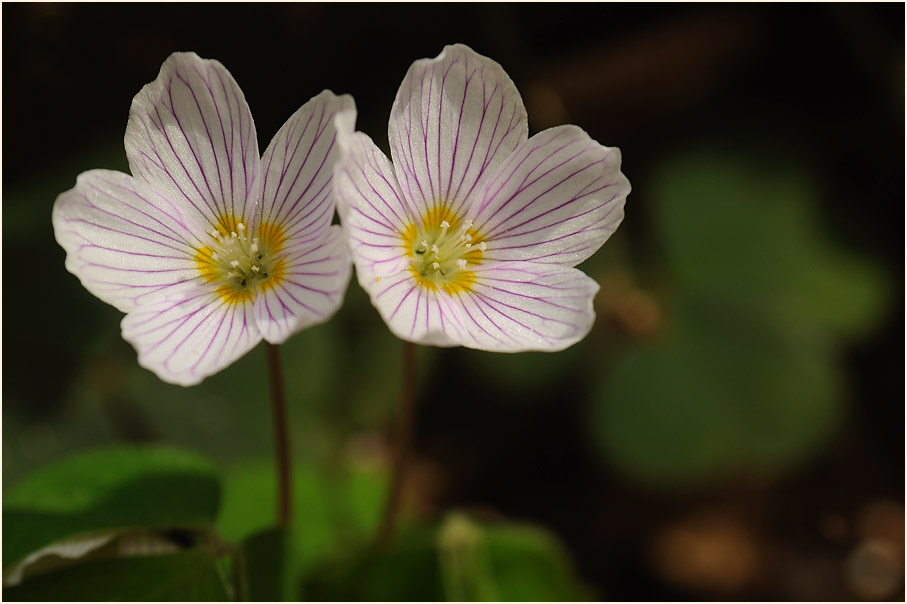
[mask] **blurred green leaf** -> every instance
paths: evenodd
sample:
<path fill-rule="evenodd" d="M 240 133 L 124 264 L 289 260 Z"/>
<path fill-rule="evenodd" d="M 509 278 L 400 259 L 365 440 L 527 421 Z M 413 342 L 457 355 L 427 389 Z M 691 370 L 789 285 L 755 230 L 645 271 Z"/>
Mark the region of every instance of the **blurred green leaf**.
<path fill-rule="evenodd" d="M 592 599 L 587 589 L 579 580 L 566 553 L 561 545 L 552 535 L 537 527 L 529 525 L 501 525 L 487 527 L 485 531 L 485 544 L 494 584 L 494 593 L 498 601 L 580 601 Z"/>
<path fill-rule="evenodd" d="M 828 436 L 838 420 L 838 383 L 832 365 L 823 350 L 796 345 L 766 322 L 726 307 L 686 305 L 678 309 L 672 328 L 663 341 L 629 351 L 615 366 L 599 392 L 595 423 L 603 447 L 612 460 L 638 478 L 655 483 L 698 481 L 736 470 L 778 470 L 800 461 Z"/>
<path fill-rule="evenodd" d="M 723 301 L 737 308 L 763 313 L 785 324 L 788 329 L 808 329 L 814 332 L 828 331 L 832 335 L 861 335 L 878 323 L 886 298 L 884 275 L 877 266 L 832 244 L 816 213 L 819 195 L 808 175 L 794 161 L 787 163 L 706 151 L 692 151 L 668 164 L 653 180 L 654 219 L 664 243 L 669 264 L 683 294 Z"/>
<path fill-rule="evenodd" d="M 462 514 L 453 513 L 439 526 L 406 528 L 398 534 L 388 551 L 382 554 L 369 550 L 325 568 L 309 580 L 306 598 L 319 600 L 418 601 L 574 601 L 587 599 L 588 593 L 576 576 L 566 555 L 556 539 L 538 527 L 508 523 L 480 524 Z"/>
<path fill-rule="evenodd" d="M 287 531 L 278 527 L 256 533 L 245 540 L 242 545 L 242 564 L 244 575 L 245 599 L 252 601 L 293 601 L 289 570 L 290 562 L 287 557 L 290 555 Z"/>
<path fill-rule="evenodd" d="M 702 481 L 735 471 L 778 472 L 801 462 L 827 439 L 837 424 L 843 386 L 835 354 L 844 339 L 863 335 L 877 324 L 886 303 L 886 285 L 880 270 L 868 260 L 840 249 L 829 241 L 814 209 L 818 196 L 809 177 L 796 165 L 705 151 L 688 153 L 668 164 L 653 180 L 654 214 L 674 280 L 673 299 L 661 337 L 630 350 L 603 379 L 592 424 L 607 457 L 634 476 L 651 483 Z"/>
<path fill-rule="evenodd" d="M 312 601 L 439 601 L 444 599 L 436 546 L 436 528 L 410 527 L 399 532 L 389 550 L 381 556 L 369 549 L 361 550 L 332 564 L 321 568 L 310 576 L 303 593 L 304 599 Z"/>
<path fill-rule="evenodd" d="M 158 447 L 118 448 L 96 450 L 53 463 L 29 476 L 5 495 L 3 510 L 3 568 L 43 546 L 74 535 L 98 530 L 154 527 L 209 528 L 213 523 L 219 506 L 220 487 L 214 468 L 208 461 L 188 452 Z"/>
<path fill-rule="evenodd" d="M 219 572 L 216 559 L 211 551 L 200 548 L 175 554 L 143 557 L 112 558 L 90 561 L 36 577 L 16 587 L 4 588 L 3 599 L 9 601 L 223 601 L 230 598 Z"/>
<path fill-rule="evenodd" d="M 288 571 L 294 584 L 300 574 L 307 572 L 331 550 L 348 544 L 359 545 L 371 537 L 380 512 L 385 490 L 383 476 L 376 471 L 355 464 L 330 472 L 296 462 L 293 472 L 293 507 L 294 521 L 288 536 L 288 553 L 293 567 Z M 218 529 L 224 538 L 232 540 L 245 539 L 256 533 L 270 529 L 276 521 L 275 477 L 273 463 L 270 459 L 238 464 L 225 472 L 223 505 L 218 521 Z"/>

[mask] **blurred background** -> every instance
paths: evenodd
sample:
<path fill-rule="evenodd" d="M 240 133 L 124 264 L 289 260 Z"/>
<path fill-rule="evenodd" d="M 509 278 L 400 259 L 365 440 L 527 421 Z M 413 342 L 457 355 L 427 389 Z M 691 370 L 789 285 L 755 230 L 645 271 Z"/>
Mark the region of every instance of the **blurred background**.
<path fill-rule="evenodd" d="M 502 355 L 459 349 L 420 349 L 416 453 L 405 483 L 411 519 L 435 519 L 455 508 L 485 520 L 506 519 L 540 525 L 558 540 L 591 599 L 904 600 L 904 8 L 902 4 L 761 5 L 434 4 L 378 5 L 85 5 L 3 4 L 3 22 L 3 488 L 49 461 L 104 443 L 161 441 L 189 448 L 214 459 L 226 477 L 221 531 L 230 539 L 272 521 L 270 413 L 262 348 L 191 390 L 167 385 L 137 365 L 134 350 L 119 337 L 120 313 L 94 298 L 64 268 L 64 253 L 54 240 L 50 218 L 53 201 L 88 168 L 128 169 L 122 142 L 131 100 L 172 51 L 191 50 L 224 63 L 239 83 L 252 110 L 262 151 L 287 117 L 323 88 L 355 96 L 361 129 L 387 150 L 387 115 L 410 62 L 439 54 L 444 45 L 461 41 L 502 64 L 524 96 L 532 133 L 573 122 L 603 144 L 620 147 L 632 189 L 622 227 L 582 269 L 601 283 L 594 330 L 565 353 Z M 399 394 L 402 350 L 354 282 L 336 319 L 296 336 L 283 347 L 306 547 L 342 550 L 347 520 L 325 520 L 338 531 L 322 528 L 317 518 L 346 511 L 368 524 L 382 498 Z M 312 548 L 303 555 L 314 565 L 323 557 Z"/>

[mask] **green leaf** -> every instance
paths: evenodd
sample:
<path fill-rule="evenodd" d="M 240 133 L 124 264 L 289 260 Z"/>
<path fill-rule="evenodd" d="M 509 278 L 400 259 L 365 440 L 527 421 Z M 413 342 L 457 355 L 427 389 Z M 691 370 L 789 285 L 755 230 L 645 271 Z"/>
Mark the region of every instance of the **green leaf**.
<path fill-rule="evenodd" d="M 794 341 L 762 319 L 722 306 L 686 303 L 677 308 L 672 329 L 660 341 L 633 349 L 617 362 L 599 390 L 594 423 L 600 443 L 610 460 L 637 478 L 655 484 L 702 481 L 735 471 L 778 471 L 802 461 L 831 434 L 839 418 L 839 381 L 826 351 Z"/>
<path fill-rule="evenodd" d="M 579 601 L 592 599 L 588 590 L 578 578 L 566 553 L 561 545 L 551 534 L 535 526 L 514 524 L 491 527 L 486 530 L 486 547 L 492 576 L 494 593 L 498 601 Z"/>
<path fill-rule="evenodd" d="M 245 599 L 252 601 L 293 601 L 289 570 L 290 562 L 288 558 L 290 551 L 287 531 L 279 528 L 273 528 L 254 534 L 242 543 L 242 566 L 244 574 Z"/>
<path fill-rule="evenodd" d="M 3 567 L 16 562 L 31 552 L 61 539 L 93 531 L 151 527 L 210 528 L 217 513 L 220 495 L 220 486 L 213 466 L 202 458 L 188 452 L 158 447 L 100 449 L 56 462 L 34 473 L 6 494 L 3 507 Z"/>
<path fill-rule="evenodd" d="M 19 586 L 3 589 L 3 598 L 8 601 L 221 601 L 230 598 L 218 569 L 216 559 L 210 550 L 200 548 L 175 554 L 143 557 L 110 558 L 89 561 L 36 577 Z"/>
<path fill-rule="evenodd" d="M 332 550 L 345 549 L 366 542 L 375 530 L 385 492 L 384 476 L 374 469 L 355 464 L 337 468 L 321 469 L 296 461 L 293 470 L 293 524 L 288 535 L 288 555 L 293 566 L 287 569 L 290 583 L 296 584 L 301 574 L 308 572 Z M 225 539 L 242 540 L 275 526 L 277 509 L 274 465 L 272 460 L 257 460 L 236 465 L 225 472 L 223 505 L 217 524 L 219 532 Z"/>
<path fill-rule="evenodd" d="M 668 261 L 684 294 L 716 300 L 784 322 L 786 328 L 848 336 L 859 336 L 876 325 L 885 307 L 887 294 L 882 270 L 867 259 L 833 245 L 816 211 L 820 195 L 808 174 L 798 167 L 798 163 L 702 151 L 690 151 L 667 165 L 653 180 L 654 219 L 665 245 Z"/>
<path fill-rule="evenodd" d="M 399 532 L 387 553 L 379 555 L 372 551 L 370 544 L 365 548 L 329 565 L 310 575 L 303 593 L 304 599 L 311 601 L 438 601 L 444 599 L 444 595 L 436 545 L 436 528 L 415 527 L 405 529 Z"/>
<path fill-rule="evenodd" d="M 327 567 L 309 580 L 306 599 L 362 601 L 573 601 L 587 599 L 588 593 L 576 576 L 566 555 L 556 539 L 540 528 L 527 525 L 506 523 L 480 524 L 464 515 L 453 513 L 438 527 L 411 527 L 400 532 L 387 552 L 380 554 L 367 549 L 354 557 Z"/>
<path fill-rule="evenodd" d="M 847 340 L 866 334 L 879 323 L 887 298 L 884 276 L 876 264 L 833 243 L 816 210 L 820 193 L 798 162 L 692 150 L 672 160 L 652 178 L 653 218 L 662 240 L 673 286 L 670 299 L 666 299 L 666 327 L 657 338 L 630 350 L 603 376 L 591 424 L 599 445 L 610 461 L 635 478 L 653 484 L 702 482 L 740 471 L 775 474 L 797 466 L 827 441 L 839 420 L 843 388 L 837 352 Z"/>

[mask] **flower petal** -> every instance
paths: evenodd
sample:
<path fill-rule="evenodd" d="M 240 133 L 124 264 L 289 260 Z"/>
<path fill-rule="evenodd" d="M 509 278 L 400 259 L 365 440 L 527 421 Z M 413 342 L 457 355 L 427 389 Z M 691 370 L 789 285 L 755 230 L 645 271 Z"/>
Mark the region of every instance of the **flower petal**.
<path fill-rule="evenodd" d="M 354 111 L 354 102 L 350 95 L 337 96 L 329 91 L 323 91 L 300 108 L 278 131 L 263 155 L 262 166 L 264 187 L 261 204 L 260 220 L 281 226 L 284 235 L 290 243 L 298 239 L 313 241 L 324 236 L 333 216 L 335 207 L 332 185 L 333 169 L 339 155 L 339 146 L 335 144 L 336 135 L 334 117 L 339 111 Z"/>
<path fill-rule="evenodd" d="M 342 149 L 342 156 L 335 169 L 334 188 L 338 209 L 349 244 L 359 281 L 363 284 L 398 272 L 409 265 L 402 236 L 415 220 L 415 213 L 402 193 L 389 160 L 364 133 L 353 132 L 353 114 L 347 113 L 337 117 L 338 141 Z"/>
<path fill-rule="evenodd" d="M 559 351 L 571 346 L 587 335 L 594 321 L 593 299 L 600 286 L 578 269 L 525 262 L 502 262 L 498 263 L 484 263 L 475 269 L 476 280 L 470 291 L 458 295 L 466 335 L 460 343 L 467 347 L 500 352 L 542 351 Z"/>
<path fill-rule="evenodd" d="M 164 381 L 185 386 L 193 385 L 228 366 L 254 347 L 261 339 L 253 314 L 252 301 L 229 303 L 211 288 L 199 287 L 182 297 L 161 300 L 138 308 L 126 315 L 121 324 L 123 335 L 137 350 L 139 364 L 155 373 Z"/>
<path fill-rule="evenodd" d="M 259 329 L 266 340 L 273 343 L 282 343 L 293 334 L 307 327 L 326 321 L 339 309 L 349 282 L 352 269 L 348 249 L 340 227 L 334 225 L 326 231 L 316 245 L 291 247 L 284 261 L 279 280 L 272 286 L 258 294 L 255 301 L 255 317 Z"/>
<path fill-rule="evenodd" d="M 443 347 L 447 347 L 460 345 L 464 336 L 460 314 L 456 300 L 439 290 L 429 290 L 418 284 L 408 267 L 384 278 L 379 278 L 365 282 L 357 264 L 360 283 L 369 294 L 372 302 L 392 332 L 401 339 L 421 344 Z"/>
<path fill-rule="evenodd" d="M 620 171 L 620 149 L 601 146 L 577 126 L 560 126 L 543 131 L 521 145 L 485 183 L 480 202 L 468 211 L 482 237 L 488 242 L 487 258 L 494 260 L 517 260 L 573 266 L 592 255 L 614 233 L 624 216 L 624 204 L 630 189 L 629 181 Z"/>
<path fill-rule="evenodd" d="M 187 221 L 173 206 L 143 183 L 126 174 L 104 170 L 96 170 L 80 174 L 75 188 L 61 194 L 55 202 L 52 218 L 56 239 L 67 252 L 66 268 L 80 279 L 83 285 L 94 295 L 126 313 L 140 304 L 164 297 L 173 297 L 197 282 L 200 276 L 194 257 L 197 249 L 202 246 L 194 233 L 199 233 L 199 226 Z"/>
<path fill-rule="evenodd" d="M 259 173 L 260 163 L 256 133 L 250 110 L 238 85 L 223 65 L 213 60 L 203 60 L 193 53 L 174 53 L 165 61 L 156 80 L 145 86 L 133 100 L 125 138 L 126 151 L 132 173 L 174 201 L 194 210 L 209 224 L 216 225 L 225 217 L 248 221 L 247 205 L 257 201 L 260 191 Z"/>
<path fill-rule="evenodd" d="M 526 110 L 516 87 L 500 65 L 463 45 L 446 46 L 438 58 L 417 60 L 407 72 L 393 105 L 389 125 L 389 140 L 395 170 L 404 193 L 420 209 L 419 217 L 437 205 L 446 205 L 457 212 L 474 191 L 485 172 L 498 166 L 527 136 Z"/>

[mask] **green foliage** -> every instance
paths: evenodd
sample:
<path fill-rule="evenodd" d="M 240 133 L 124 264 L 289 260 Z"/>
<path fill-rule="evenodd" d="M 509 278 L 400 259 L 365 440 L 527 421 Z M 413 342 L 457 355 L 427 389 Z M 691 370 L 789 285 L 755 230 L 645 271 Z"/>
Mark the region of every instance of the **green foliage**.
<path fill-rule="evenodd" d="M 351 463 L 329 469 L 320 469 L 296 459 L 293 471 L 293 525 L 286 533 L 272 528 L 277 510 L 273 461 L 265 459 L 237 464 L 224 473 L 224 500 L 217 527 L 221 535 L 228 540 L 243 540 L 248 587 L 251 599 L 271 600 L 296 599 L 295 591 L 300 582 L 325 559 L 344 549 L 353 550 L 363 547 L 371 537 L 376 527 L 386 489 L 382 473 L 361 464 Z"/>
<path fill-rule="evenodd" d="M 206 529 L 212 526 L 218 510 L 220 489 L 213 465 L 191 453 L 170 449 L 148 448 L 113 448 L 98 450 L 62 460 L 34 473 L 5 495 L 3 507 L 3 567 L 16 562 L 31 552 L 56 541 L 79 534 L 101 530 L 155 527 L 173 527 Z"/>
<path fill-rule="evenodd" d="M 368 550 L 355 557 L 345 559 L 323 569 L 307 583 L 306 598 L 318 600 L 441 601 L 478 601 L 487 600 L 510 601 L 573 601 L 586 599 L 588 594 L 575 575 L 559 543 L 550 535 L 538 528 L 515 524 L 480 524 L 460 514 L 452 514 L 439 526 L 411 527 L 400 532 L 388 550 L 382 553 Z"/>
<path fill-rule="evenodd" d="M 290 550 L 289 535 L 284 529 L 272 528 L 254 534 L 243 542 L 241 556 L 243 577 L 242 584 L 244 588 L 243 599 L 251 601 L 292 601 L 292 587 L 288 570 Z"/>
<path fill-rule="evenodd" d="M 658 483 L 696 481 L 738 470 L 774 471 L 801 460 L 832 431 L 838 417 L 838 381 L 829 357 L 823 351 L 797 345 L 770 325 L 744 313 L 689 304 L 679 309 L 672 331 L 656 344 L 632 350 L 618 363 L 603 386 L 597 425 L 611 459 L 640 479 Z"/>
<path fill-rule="evenodd" d="M 831 245 L 816 213 L 819 195 L 809 177 L 792 162 L 786 166 L 757 158 L 693 152 L 667 165 L 653 180 L 654 221 L 665 246 L 668 264 L 683 295 L 715 301 L 745 311 L 765 315 L 789 330 L 803 330 L 830 336 L 862 334 L 876 325 L 884 308 L 885 289 L 882 275 L 874 263 Z"/>
<path fill-rule="evenodd" d="M 3 589 L 3 598 L 8 601 L 45 601 L 58 600 L 81 601 L 223 601 L 229 599 L 215 557 L 209 549 L 199 548 L 178 553 L 167 555 L 90 560 L 80 564 L 48 573 L 19 586 Z"/>
<path fill-rule="evenodd" d="M 366 541 L 375 529 L 385 493 L 384 476 L 367 468 L 357 466 L 338 468 L 333 472 L 320 471 L 313 466 L 296 462 L 293 472 L 293 506 L 294 522 L 289 535 L 294 576 L 307 572 L 325 555 L 340 544 L 356 546 Z M 273 462 L 268 459 L 240 464 L 227 470 L 224 479 L 224 500 L 217 526 L 224 539 L 239 540 L 266 530 L 273 525 L 277 508 Z"/>
<path fill-rule="evenodd" d="M 381 554 L 365 549 L 356 552 L 349 558 L 344 557 L 334 564 L 326 566 L 313 573 L 305 585 L 303 596 L 305 600 L 324 601 L 432 601 L 444 600 L 435 544 L 435 530 L 426 528 L 407 528 L 400 531 L 388 551 Z"/>
<path fill-rule="evenodd" d="M 489 528 L 485 532 L 485 545 L 493 582 L 490 592 L 499 601 L 578 601 L 594 599 L 575 574 L 571 563 L 561 545 L 552 535 L 537 527 L 529 525 L 503 525 Z"/>
<path fill-rule="evenodd" d="M 636 478 L 654 484 L 698 482 L 741 471 L 778 472 L 804 461 L 832 432 L 838 422 L 843 388 L 835 354 L 844 339 L 863 335 L 876 325 L 884 308 L 886 294 L 882 277 L 871 263 L 834 247 L 824 238 L 814 210 L 816 194 L 807 178 L 793 166 L 781 167 L 751 159 L 692 153 L 668 165 L 653 181 L 654 213 L 674 282 L 664 331 L 653 341 L 639 345 L 623 355 L 599 386 L 593 425 L 601 445 L 610 460 Z"/>

